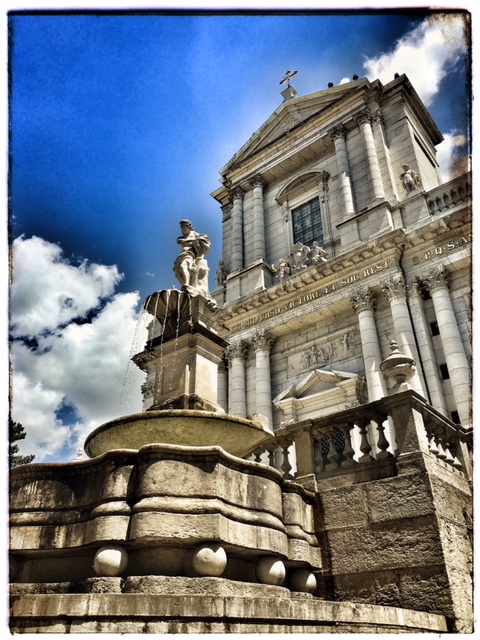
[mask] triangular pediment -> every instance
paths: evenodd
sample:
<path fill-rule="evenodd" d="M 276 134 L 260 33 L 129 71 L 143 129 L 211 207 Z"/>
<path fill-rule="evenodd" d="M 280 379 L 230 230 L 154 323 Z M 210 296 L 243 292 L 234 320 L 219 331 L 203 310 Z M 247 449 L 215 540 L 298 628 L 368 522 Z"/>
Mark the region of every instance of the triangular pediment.
<path fill-rule="evenodd" d="M 328 111 L 340 101 L 344 99 L 346 94 L 357 90 L 365 85 L 369 85 L 368 80 L 362 79 L 327 89 L 323 91 L 301 97 L 292 98 L 283 102 L 261 127 L 257 130 L 245 144 L 225 166 L 220 173 L 222 174 L 234 168 L 246 159 L 257 152 L 282 138 L 285 134 L 324 111 Z"/>
<path fill-rule="evenodd" d="M 326 391 L 339 386 L 344 382 L 358 378 L 357 374 L 329 370 L 315 369 L 297 383 L 291 385 L 274 400 L 275 403 L 288 398 L 302 399 Z"/>

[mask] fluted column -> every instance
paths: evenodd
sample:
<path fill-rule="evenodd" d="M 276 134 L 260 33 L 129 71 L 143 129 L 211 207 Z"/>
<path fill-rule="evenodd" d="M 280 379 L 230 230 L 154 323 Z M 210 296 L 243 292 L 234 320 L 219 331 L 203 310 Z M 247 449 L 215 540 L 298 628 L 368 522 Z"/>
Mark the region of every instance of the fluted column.
<path fill-rule="evenodd" d="M 381 199 L 385 199 L 384 187 L 374 140 L 371 122 L 372 122 L 372 115 L 367 108 L 355 117 L 363 137 L 365 147 L 369 173 L 368 180 L 373 188 L 373 194 L 374 200 Z"/>
<path fill-rule="evenodd" d="M 244 265 L 243 234 L 243 200 L 244 192 L 239 186 L 233 190 L 232 194 L 233 202 L 231 218 L 232 222 L 232 245 L 231 267 L 231 271 L 242 269 Z"/>
<path fill-rule="evenodd" d="M 226 352 L 226 356 L 229 361 L 229 408 L 228 412 L 233 415 L 241 417 L 246 417 L 247 413 L 246 392 L 245 367 L 245 361 L 247 356 L 248 346 L 242 341 L 236 341 L 228 346 Z"/>
<path fill-rule="evenodd" d="M 256 412 L 266 417 L 268 421 L 268 426 L 272 427 L 273 423 L 272 410 L 271 381 L 270 352 L 275 340 L 265 332 L 260 331 L 255 334 L 253 339 L 253 343 L 256 355 Z"/>
<path fill-rule="evenodd" d="M 427 393 L 422 371 L 420 369 L 420 361 L 415 341 L 414 333 L 406 298 L 406 287 L 404 279 L 401 274 L 396 274 L 381 283 L 382 289 L 389 301 L 391 310 L 395 335 L 395 340 L 401 353 L 416 361 L 416 371 L 410 381 L 412 388 L 427 399 Z"/>
<path fill-rule="evenodd" d="M 432 299 L 439 329 L 440 337 L 451 382 L 454 397 L 461 424 L 467 425 L 470 421 L 470 368 L 449 293 L 446 270 L 442 265 L 430 271 L 422 277 L 423 283 L 427 287 Z"/>
<path fill-rule="evenodd" d="M 420 292 L 420 286 L 418 281 L 414 281 L 409 288 L 409 300 L 415 332 L 417 337 L 418 347 L 423 367 L 426 385 L 429 395 L 427 397 L 434 408 L 447 417 L 449 414 L 446 404 L 442 383 L 435 360 L 435 354 L 428 322 Z"/>
<path fill-rule="evenodd" d="M 266 183 L 265 182 L 261 175 L 257 175 L 251 182 L 253 189 L 253 232 L 254 236 L 253 257 L 254 260 L 265 258 L 265 236 L 264 213 L 264 209 L 263 188 Z"/>
<path fill-rule="evenodd" d="M 341 125 L 334 128 L 329 134 L 334 142 L 337 166 L 340 182 L 341 195 L 344 209 L 344 215 L 347 217 L 355 212 L 353 200 L 353 195 L 350 174 L 346 143 L 346 129 Z"/>
<path fill-rule="evenodd" d="M 360 333 L 367 385 L 369 402 L 377 400 L 387 395 L 386 384 L 380 369 L 380 364 L 382 360 L 374 314 L 374 301 L 371 293 L 367 288 L 357 290 L 350 298 L 352 305 L 358 316 Z"/>

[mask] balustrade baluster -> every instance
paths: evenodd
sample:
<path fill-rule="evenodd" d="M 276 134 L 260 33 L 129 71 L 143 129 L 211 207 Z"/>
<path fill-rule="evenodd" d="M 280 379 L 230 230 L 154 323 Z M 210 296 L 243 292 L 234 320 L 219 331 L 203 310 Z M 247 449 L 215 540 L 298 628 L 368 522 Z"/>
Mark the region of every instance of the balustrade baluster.
<path fill-rule="evenodd" d="M 255 455 L 254 461 L 259 463 L 262 462 L 261 457 L 265 450 L 263 448 L 259 447 L 258 447 L 253 451 L 254 457 Z"/>
<path fill-rule="evenodd" d="M 370 421 L 367 419 L 362 419 L 357 421 L 360 432 L 361 441 L 360 445 L 360 449 L 363 455 L 359 459 L 359 463 L 366 463 L 371 462 L 375 460 L 370 453 L 372 449 L 367 437 L 367 432 Z"/>
<path fill-rule="evenodd" d="M 289 452 L 288 450 L 292 443 L 291 441 L 285 440 L 279 444 L 281 445 L 283 457 L 283 462 L 281 466 L 281 471 L 282 469 L 284 480 L 292 480 L 294 479 L 290 472 L 292 467 L 289 461 Z"/>
<path fill-rule="evenodd" d="M 388 418 L 385 416 L 379 416 L 374 419 L 377 425 L 378 437 L 377 446 L 379 450 L 376 456 L 376 460 L 380 460 L 388 458 L 393 457 L 393 454 L 387 450 L 390 444 L 387 439 L 385 435 L 385 428 L 383 422 Z"/>
<path fill-rule="evenodd" d="M 267 449 L 268 453 L 268 460 L 269 466 L 275 468 L 275 455 L 276 447 L 270 447 Z"/>
<path fill-rule="evenodd" d="M 429 200 L 428 203 L 429 212 L 431 215 L 435 215 L 436 211 L 436 207 L 435 202 L 434 200 Z"/>
<path fill-rule="evenodd" d="M 340 456 L 335 447 L 335 431 L 333 428 L 329 428 L 326 433 L 328 440 L 328 447 L 327 458 L 337 469 L 340 465 L 338 463 Z"/>
<path fill-rule="evenodd" d="M 350 423 L 346 424 L 339 427 L 344 437 L 345 446 L 344 447 L 343 454 L 346 459 L 342 466 L 343 467 L 350 467 L 357 463 L 353 460 L 355 452 L 352 446 L 352 436 L 351 436 L 354 425 Z"/>

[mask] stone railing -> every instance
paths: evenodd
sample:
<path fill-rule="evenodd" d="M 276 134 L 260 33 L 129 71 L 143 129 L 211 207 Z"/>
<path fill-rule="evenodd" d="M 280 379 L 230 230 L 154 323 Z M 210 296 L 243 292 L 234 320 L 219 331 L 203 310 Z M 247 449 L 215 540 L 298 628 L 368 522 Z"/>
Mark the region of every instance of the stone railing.
<path fill-rule="evenodd" d="M 427 199 L 428 209 L 431 215 L 437 215 L 455 207 L 467 201 L 471 198 L 471 178 L 470 174 L 465 174 L 428 192 Z"/>
<path fill-rule="evenodd" d="M 365 481 L 397 475 L 399 462 L 416 453 L 424 453 L 446 469 L 470 479 L 472 475 L 470 455 L 472 440 L 471 432 L 455 424 L 428 405 L 420 395 L 410 389 L 371 403 L 359 406 L 331 415 L 284 426 L 275 432 L 275 437 L 254 451 L 255 460 L 266 462 L 282 472 L 286 480 L 294 480 L 310 486 L 342 476 L 341 483 Z"/>

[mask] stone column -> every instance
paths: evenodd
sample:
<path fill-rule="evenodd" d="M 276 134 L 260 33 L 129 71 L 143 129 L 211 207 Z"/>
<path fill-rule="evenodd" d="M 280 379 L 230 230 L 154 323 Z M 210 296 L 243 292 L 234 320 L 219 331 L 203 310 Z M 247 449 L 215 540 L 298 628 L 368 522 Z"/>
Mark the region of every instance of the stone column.
<path fill-rule="evenodd" d="M 228 370 L 227 363 L 223 358 L 218 365 L 218 381 L 217 398 L 217 402 L 220 407 L 226 411 L 228 411 Z"/>
<path fill-rule="evenodd" d="M 428 322 L 420 292 L 419 281 L 414 281 L 409 288 L 409 301 L 412 314 L 413 325 L 415 329 L 420 354 L 424 372 L 426 386 L 429 394 L 427 398 L 432 405 L 445 416 L 450 416 L 446 405 L 442 382 L 439 374 L 439 370 L 435 360 L 435 354 Z"/>
<path fill-rule="evenodd" d="M 441 341 L 451 382 L 454 397 L 461 424 L 468 425 L 470 421 L 470 368 L 463 344 L 448 288 L 447 275 L 445 268 L 441 265 L 431 270 L 421 278 L 432 298 L 440 334 Z"/>
<path fill-rule="evenodd" d="M 255 334 L 253 340 L 256 356 L 256 412 L 266 417 L 268 421 L 268 427 L 273 428 L 272 406 L 271 385 L 270 356 L 270 351 L 274 343 L 274 339 L 269 336 L 265 331 L 260 331 Z"/>
<path fill-rule="evenodd" d="M 329 134 L 334 142 L 337 166 L 340 182 L 341 195 L 344 209 L 344 216 L 347 217 L 355 213 L 353 201 L 353 195 L 350 174 L 346 143 L 346 131 L 345 126 L 341 125 L 334 128 Z"/>
<path fill-rule="evenodd" d="M 243 237 L 243 200 L 244 192 L 239 186 L 233 190 L 232 194 L 233 202 L 231 218 L 232 230 L 232 242 L 231 271 L 235 271 L 243 268 L 244 264 Z"/>
<path fill-rule="evenodd" d="M 386 384 L 380 369 L 380 365 L 382 358 L 378 339 L 378 335 L 374 317 L 374 299 L 369 289 L 365 288 L 358 290 L 350 296 L 351 303 L 358 316 L 367 385 L 369 402 L 377 400 L 387 395 Z"/>
<path fill-rule="evenodd" d="M 233 415 L 245 418 L 247 414 L 245 368 L 245 362 L 247 355 L 248 347 L 243 341 L 235 341 L 227 347 L 226 356 L 229 361 L 229 408 L 228 412 Z"/>
<path fill-rule="evenodd" d="M 364 109 L 361 113 L 357 115 L 355 119 L 359 126 L 363 137 L 365 147 L 369 173 L 368 180 L 373 188 L 373 196 L 374 200 L 385 199 L 384 187 L 374 140 L 371 122 L 372 122 L 372 115 L 368 109 Z"/>
<path fill-rule="evenodd" d="M 387 198 L 394 197 L 398 202 L 398 195 L 394 173 L 389 150 L 386 140 L 386 135 L 384 125 L 384 121 L 382 113 L 380 109 L 376 109 L 372 115 L 372 126 L 375 144 L 377 151 L 378 160 L 380 164 L 386 167 L 387 174 L 383 176 L 382 182 L 383 182 L 385 194 Z"/>
<path fill-rule="evenodd" d="M 428 397 L 425 383 L 423 373 L 420 368 L 420 361 L 418 351 L 416 345 L 414 333 L 406 298 L 406 288 L 404 279 L 401 274 L 396 274 L 381 283 L 382 289 L 389 301 L 391 310 L 395 335 L 395 340 L 401 353 L 408 357 L 412 358 L 416 363 L 416 371 L 410 381 L 412 388 L 426 398 Z"/>
<path fill-rule="evenodd" d="M 264 214 L 263 188 L 266 183 L 262 176 L 258 174 L 251 182 L 253 189 L 253 232 L 254 236 L 253 247 L 253 259 L 257 260 L 265 258 L 265 237 Z"/>

